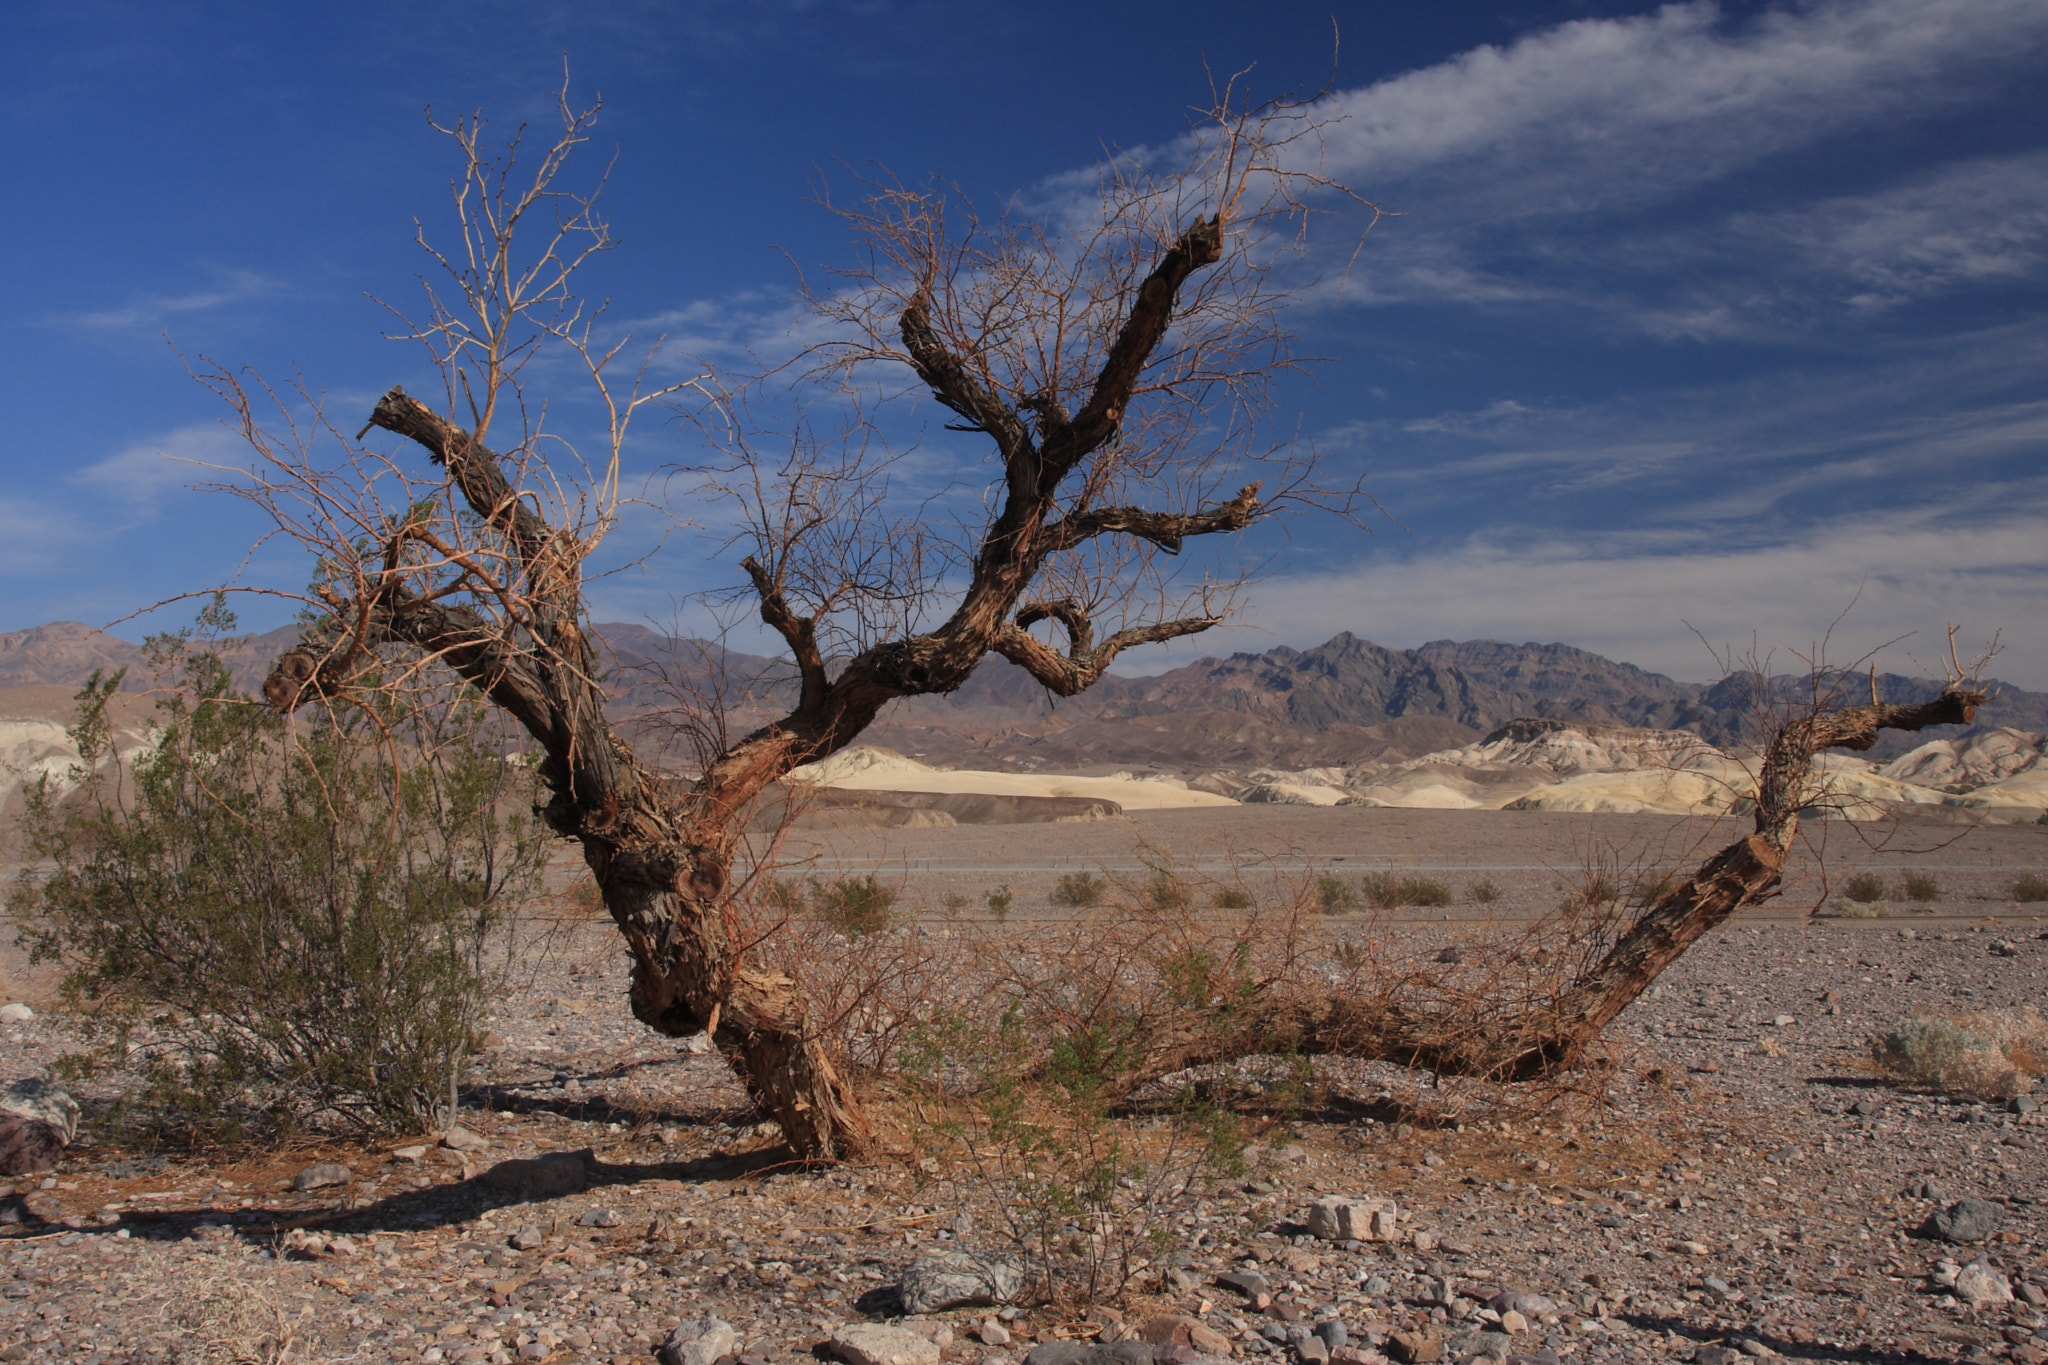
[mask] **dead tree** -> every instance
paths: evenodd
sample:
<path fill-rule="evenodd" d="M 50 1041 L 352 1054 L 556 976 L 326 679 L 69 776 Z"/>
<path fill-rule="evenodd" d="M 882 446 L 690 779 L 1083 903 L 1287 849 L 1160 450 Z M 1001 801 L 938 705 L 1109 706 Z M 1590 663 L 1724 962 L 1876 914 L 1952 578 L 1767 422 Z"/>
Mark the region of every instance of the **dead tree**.
<path fill-rule="evenodd" d="M 392 388 L 353 437 L 329 422 L 259 424 L 250 385 L 217 366 L 201 376 L 228 400 L 260 457 L 254 483 L 239 488 L 318 559 L 318 581 L 302 600 L 319 618 L 263 685 L 275 707 L 374 694 L 386 703 L 445 669 L 490 700 L 537 744 L 547 823 L 579 845 L 634 960 L 630 1003 L 638 1019 L 669 1036 L 708 1030 L 799 1154 L 828 1159 L 864 1148 L 872 1134 L 790 979 L 751 962 L 733 893 L 736 842 L 748 810 L 777 779 L 850 743 L 892 700 L 957 690 L 990 652 L 1003 655 L 1062 697 L 1087 689 L 1125 649 L 1204 631 L 1224 619 L 1230 583 L 1181 583 L 1161 563 L 1196 538 L 1238 532 L 1292 503 L 1350 504 L 1314 483 L 1313 462 L 1249 445 L 1267 381 L 1294 363 L 1280 322 L 1286 261 L 1299 258 L 1309 196 L 1337 190 L 1313 172 L 1314 118 L 1286 103 L 1246 110 L 1228 88 L 1164 174 L 1128 154 L 1111 161 L 1094 196 L 1057 203 L 1034 217 L 981 224 L 946 190 L 880 186 L 842 215 L 865 235 L 870 257 L 842 286 L 810 298 L 835 338 L 776 373 L 850 402 L 880 369 L 901 368 L 993 451 L 986 498 L 952 523 L 883 517 L 878 428 L 855 416 L 861 441 L 778 463 L 759 456 L 764 385 L 728 387 L 706 377 L 614 398 L 607 367 L 623 352 L 570 293 L 570 275 L 611 241 L 593 201 L 556 183 L 594 114 L 561 106 L 564 132 L 526 183 L 482 149 L 477 121 L 447 127 L 465 161 L 454 191 L 463 248 L 435 255 L 447 278 L 403 335 L 428 345 L 445 387 L 434 405 Z M 733 742 L 678 796 L 606 724 L 599 658 L 585 625 L 586 567 L 621 508 L 621 443 L 637 408 L 688 385 L 709 400 L 699 414 L 720 452 L 688 470 L 697 495 L 737 501 L 751 542 L 742 567 L 760 619 L 786 643 L 801 684 L 788 713 Z M 610 419 L 600 459 L 584 463 L 524 402 L 522 366 L 550 345 L 580 357 Z M 373 427 L 403 438 L 428 464 L 362 445 Z M 518 254 L 537 230 L 543 250 Z"/>
<path fill-rule="evenodd" d="M 1124 1094 L 1185 1068 L 1269 1053 L 1382 1060 L 1443 1074 L 1522 1082 L 1578 1066 L 1612 1021 L 1692 945 L 1739 910 L 1773 899 L 1782 881 L 1803 813 L 1826 800 L 1814 759 L 1829 748 L 1868 750 L 1883 730 L 1918 731 L 1932 726 L 1969 724 L 1989 696 L 1976 680 L 1985 660 L 1967 670 L 1956 656 L 1951 632 L 1948 680 L 1940 697 L 1921 704 L 1888 704 L 1873 695 L 1868 705 L 1840 705 L 1844 674 L 1814 668 L 1807 699 L 1768 721 L 1755 775 L 1753 832 L 1708 857 L 1682 882 L 1637 908 L 1601 954 L 1573 977 L 1496 1009 L 1470 999 L 1450 1008 L 1421 1005 L 1397 978 L 1390 990 L 1337 992 L 1283 973 L 1222 1010 L 1188 1010 L 1155 1022 L 1110 1088 Z M 1751 680 L 1759 700 L 1772 689 L 1772 680 L 1759 674 Z"/>

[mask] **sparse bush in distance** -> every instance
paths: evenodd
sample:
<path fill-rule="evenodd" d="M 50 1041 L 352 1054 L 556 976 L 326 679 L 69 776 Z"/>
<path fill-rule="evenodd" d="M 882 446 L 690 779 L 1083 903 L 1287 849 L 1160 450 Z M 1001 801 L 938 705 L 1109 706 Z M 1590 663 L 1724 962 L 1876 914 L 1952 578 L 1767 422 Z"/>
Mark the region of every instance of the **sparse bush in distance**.
<path fill-rule="evenodd" d="M 2030 872 L 2020 875 L 2012 884 L 2008 892 L 2012 900 L 2021 903 L 2039 903 L 2048 900 L 2048 878 L 2044 878 L 2038 874 Z"/>
<path fill-rule="evenodd" d="M 984 893 L 984 899 L 990 914 L 996 921 L 1001 922 L 1006 920 L 1014 902 L 1014 893 L 1008 884 L 1000 884 Z"/>
<path fill-rule="evenodd" d="M 966 897 L 956 892 L 947 892 L 942 899 L 942 905 L 946 911 L 956 913 L 964 909 L 970 904 Z"/>
<path fill-rule="evenodd" d="M 187 691 L 158 703 L 159 741 L 124 765 L 112 752 L 106 712 L 121 678 L 96 675 L 77 696 L 75 795 L 45 777 L 28 787 L 23 833 L 46 873 L 24 872 L 8 894 L 8 912 L 33 959 L 62 964 L 62 994 L 94 1045 L 93 1059 L 139 1069 L 158 1130 L 193 1137 L 282 1136 L 313 1122 L 363 1132 L 417 1132 L 435 1122 L 469 1053 L 504 960 L 495 956 L 508 902 L 534 888 L 548 848 L 532 812 L 531 771 L 461 737 L 442 743 L 415 718 L 322 712 L 296 736 L 266 707 L 234 694 L 220 660 L 176 636 L 151 642 L 155 660 L 183 669 Z M 232 619 L 216 608 L 209 622 L 222 628 Z"/>
<path fill-rule="evenodd" d="M 1903 878 L 1903 899 L 1925 902 L 1934 902 L 1941 900 L 1941 888 L 1937 878 L 1929 873 L 1909 872 Z"/>
<path fill-rule="evenodd" d="M 1052 905 L 1074 908 L 1094 907 L 1102 902 L 1105 890 L 1103 882 L 1090 873 L 1084 871 L 1062 875 L 1049 896 Z"/>
<path fill-rule="evenodd" d="M 1167 868 L 1154 869 L 1147 882 L 1141 897 L 1145 909 L 1156 914 L 1170 914 L 1186 908 L 1189 902 L 1188 890 L 1184 883 Z"/>
<path fill-rule="evenodd" d="M 1453 896 L 1448 887 L 1436 880 L 1422 877 L 1403 877 L 1390 872 L 1372 872 L 1361 875 L 1360 889 L 1368 903 L 1381 910 L 1391 910 L 1406 906 L 1440 907 L 1453 904 Z"/>
<path fill-rule="evenodd" d="M 1315 897 L 1318 908 L 1325 913 L 1336 913 L 1354 909 L 1358 902 L 1357 893 L 1345 880 L 1332 872 L 1319 875 L 1315 884 Z"/>
<path fill-rule="evenodd" d="M 1887 1073 L 1908 1084 L 1992 1098 L 2008 1098 L 2031 1090 L 2048 1062 L 2048 1024 L 2033 1007 L 1948 1015 L 1921 1014 L 1909 1019 L 1873 1043 L 1874 1058 Z"/>
<path fill-rule="evenodd" d="M 897 892 L 894 888 L 878 881 L 872 873 L 857 876 L 843 875 L 827 883 L 814 877 L 808 879 L 810 908 L 813 914 L 833 928 L 850 935 L 881 933 L 892 925 Z"/>
<path fill-rule="evenodd" d="M 1401 904 L 1422 907 L 1443 907 L 1453 905 L 1454 899 L 1453 894 L 1445 884 L 1434 879 L 1418 877 L 1404 880 L 1400 888 Z"/>
<path fill-rule="evenodd" d="M 1881 903 L 1857 901 L 1846 897 L 1835 897 L 1830 899 L 1822 910 L 1816 913 L 1823 918 L 1878 918 L 1885 912 Z"/>
<path fill-rule="evenodd" d="M 1211 893 L 1210 903 L 1213 908 L 1225 910 L 1239 910 L 1252 908 L 1254 900 L 1250 892 L 1240 887 L 1218 887 Z"/>
<path fill-rule="evenodd" d="M 1489 879 L 1482 879 L 1467 886 L 1467 896 L 1475 903 L 1489 905 L 1497 901 L 1502 894 L 1500 888 Z"/>
<path fill-rule="evenodd" d="M 1843 885 L 1843 895 L 1849 900 L 1869 904 L 1884 900 L 1886 888 L 1883 879 L 1875 874 L 1859 873 L 1848 878 Z"/>

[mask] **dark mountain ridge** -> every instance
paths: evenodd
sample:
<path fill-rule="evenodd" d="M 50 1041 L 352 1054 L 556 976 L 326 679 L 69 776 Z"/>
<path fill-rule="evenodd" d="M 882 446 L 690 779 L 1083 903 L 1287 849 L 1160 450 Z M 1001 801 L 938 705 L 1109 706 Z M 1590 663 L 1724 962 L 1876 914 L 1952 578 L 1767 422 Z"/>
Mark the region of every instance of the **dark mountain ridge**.
<path fill-rule="evenodd" d="M 1685 683 L 1561 643 L 1441 640 L 1397 651 L 1343 631 L 1317 647 L 1209 657 L 1151 677 L 1109 676 L 1077 699 L 1055 700 L 1020 668 L 992 655 L 956 694 L 910 699 L 888 708 L 866 738 L 941 762 L 1046 768 L 1140 763 L 1158 766 L 1319 766 L 1405 757 L 1457 744 L 1521 717 L 1691 730 L 1718 744 L 1741 743 L 1756 731 L 1740 682 Z M 619 622 L 592 627 L 604 645 L 617 723 L 651 734 L 663 712 L 714 699 L 730 710 L 734 734 L 767 719 L 795 699 L 793 669 L 785 662 Z M 0 635 L 0 686 L 79 685 L 94 670 L 129 666 L 128 691 L 152 686 L 140 647 L 77 623 L 60 622 Z M 276 655 L 296 641 L 296 626 L 222 643 L 239 687 L 255 691 Z M 2048 694 L 1994 683 L 1997 699 L 1985 709 L 1982 724 L 2048 732 Z M 1877 688 L 1889 700 L 1917 701 L 1938 695 L 1938 682 L 1882 673 Z M 1938 736 L 1891 736 L 1871 757 L 1886 757 Z M 1781 677 L 1773 688 L 1795 701 L 1805 681 Z"/>

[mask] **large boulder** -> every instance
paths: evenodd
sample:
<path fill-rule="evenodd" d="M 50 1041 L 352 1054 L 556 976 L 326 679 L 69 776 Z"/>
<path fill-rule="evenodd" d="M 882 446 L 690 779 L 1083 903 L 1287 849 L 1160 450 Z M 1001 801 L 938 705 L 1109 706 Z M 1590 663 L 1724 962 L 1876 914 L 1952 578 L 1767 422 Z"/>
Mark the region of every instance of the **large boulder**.
<path fill-rule="evenodd" d="M 1310 1233 L 1325 1240 L 1390 1241 L 1394 1239 L 1399 1216 L 1398 1204 L 1393 1199 L 1376 1197 L 1354 1198 L 1324 1197 L 1311 1204 L 1305 1223 Z"/>
<path fill-rule="evenodd" d="M 722 1357 L 737 1350 L 741 1342 L 739 1332 L 713 1315 L 705 1319 L 685 1322 L 671 1330 L 657 1354 L 661 1365 L 711 1365 Z"/>
<path fill-rule="evenodd" d="M 904 1272 L 898 1292 L 905 1313 L 915 1315 L 931 1313 L 962 1307 L 1002 1304 L 1011 1301 L 1023 1287 L 1022 1268 L 1006 1260 L 982 1257 L 959 1249 L 940 1249 L 920 1254 Z"/>
<path fill-rule="evenodd" d="M 2004 1217 L 2004 1207 L 1987 1200 L 1964 1199 L 1934 1213 L 1923 1227 L 1924 1234 L 1956 1245 L 1966 1245 L 1985 1242 L 1999 1229 Z"/>
<path fill-rule="evenodd" d="M 77 1102 L 64 1091 L 44 1079 L 30 1078 L 15 1082 L 0 1097 L 0 1176 L 16 1176 L 53 1168 L 76 1133 L 80 1111 Z"/>

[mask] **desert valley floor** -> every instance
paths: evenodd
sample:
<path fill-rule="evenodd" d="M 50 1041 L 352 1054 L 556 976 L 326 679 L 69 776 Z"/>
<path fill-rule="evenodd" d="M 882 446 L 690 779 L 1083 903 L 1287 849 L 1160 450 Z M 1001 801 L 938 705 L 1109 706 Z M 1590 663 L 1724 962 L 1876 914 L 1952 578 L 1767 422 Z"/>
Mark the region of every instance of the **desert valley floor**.
<path fill-rule="evenodd" d="M 490 1021 L 489 1050 L 465 1088 L 461 1135 L 225 1154 L 150 1149 L 90 1121 L 54 1173 L 19 1180 L 0 1219 L 0 1361 L 651 1361 L 677 1326 L 719 1317 L 738 1338 L 704 1337 L 748 1365 L 830 1356 L 896 1365 L 1019 1361 L 1043 1343 L 1134 1335 L 1169 1314 L 1191 1319 L 1158 1357 L 1317 1358 L 1299 1327 L 1341 1321 L 1339 1360 L 1730 1361 L 1741 1355 L 1836 1360 L 2048 1359 L 2047 1124 L 2028 1106 L 1952 1099 L 1887 1083 L 1869 1064 L 1869 1040 L 1912 1014 L 2040 1004 L 2048 961 L 2047 907 L 2006 899 L 2017 874 L 2048 870 L 2048 827 L 1911 821 L 1809 825 L 1826 863 L 1809 852 L 1780 900 L 1710 934 L 1619 1019 L 1603 1068 L 1543 1096 L 1324 1059 L 1304 1100 L 1272 1103 L 1256 1061 L 1241 1068 L 1240 1107 L 1255 1130 L 1248 1172 L 1189 1200 L 1119 1306 L 1029 1302 L 905 1317 L 896 1289 L 907 1266 L 934 1247 L 1004 1253 L 1003 1213 L 948 1149 L 905 1143 L 872 1163 L 825 1169 L 792 1167 L 719 1058 L 633 1024 L 624 1006 L 625 960 L 607 923 L 566 930 Z M 1047 894 L 1069 872 L 1145 874 L 1156 863 L 1272 895 L 1307 871 L 1396 869 L 1443 880 L 1455 903 L 1382 919 L 1374 930 L 1423 955 L 1461 941 L 1484 954 L 1490 936 L 1550 907 L 1587 866 L 1689 865 L 1737 831 L 1681 817 L 1246 805 L 1154 812 L 1082 823 L 796 832 L 781 851 L 792 875 L 873 874 L 925 911 L 922 933 L 978 913 L 991 886 L 1010 886 L 1016 927 L 1061 915 Z M 5 991 L 37 1014 L 0 1027 L 7 1080 L 38 1073 L 73 1047 L 47 985 L 7 946 Z M 1391 1196 L 1402 1208 L 1397 1241 L 1333 1241 L 1307 1234 L 1308 1206 L 1320 1196 Z M 1851 873 L 1933 875 L 1940 898 L 1847 918 L 1810 916 Z M 1961 1243 L 1924 1232 L 1932 1214 L 1968 1198 L 1989 1206 Z M 293 1177 L 323 1162 L 349 1167 L 348 1182 L 295 1192 Z M 857 1323 L 894 1323 L 914 1338 L 862 1346 Z M 90 1114 L 115 1094 L 118 1076 L 75 1085 Z M 1501 893 L 1483 905 L 1468 894 L 1482 880 Z"/>

